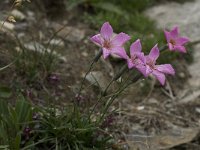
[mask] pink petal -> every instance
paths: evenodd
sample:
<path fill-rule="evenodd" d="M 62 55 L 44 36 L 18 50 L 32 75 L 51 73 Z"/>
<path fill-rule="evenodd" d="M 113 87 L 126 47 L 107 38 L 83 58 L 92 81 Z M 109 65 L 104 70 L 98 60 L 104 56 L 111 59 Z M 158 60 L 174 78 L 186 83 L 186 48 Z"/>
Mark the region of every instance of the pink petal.
<path fill-rule="evenodd" d="M 111 37 L 113 33 L 113 30 L 111 25 L 107 22 L 105 22 L 102 26 L 100 32 L 101 35 L 105 40 L 109 40 Z"/>
<path fill-rule="evenodd" d="M 110 54 L 110 51 L 112 51 L 105 48 L 103 48 L 103 56 L 105 60 Z"/>
<path fill-rule="evenodd" d="M 175 73 L 175 71 L 171 64 L 165 64 L 161 65 L 156 65 L 156 69 L 161 72 L 164 73 L 172 75 L 176 74 Z"/>
<path fill-rule="evenodd" d="M 126 34 L 121 32 L 122 33 L 117 34 L 112 41 L 112 44 L 115 46 L 121 46 L 126 42 L 129 40 L 130 40 L 130 36 Z"/>
<path fill-rule="evenodd" d="M 180 37 L 176 39 L 176 43 L 179 45 L 183 45 L 187 43 L 188 41 L 189 43 L 189 38 L 185 37 Z"/>
<path fill-rule="evenodd" d="M 142 73 L 144 77 L 147 77 L 146 70 L 146 66 L 142 65 L 137 65 L 136 67 L 138 71 Z"/>
<path fill-rule="evenodd" d="M 149 56 L 150 59 L 156 61 L 159 56 L 159 50 L 157 44 L 151 49 L 151 50 L 148 56 Z"/>
<path fill-rule="evenodd" d="M 115 54 L 124 59 L 127 59 L 128 58 L 128 54 L 127 56 L 125 49 L 122 47 L 115 47 L 111 49 L 111 51 L 114 55 Z"/>
<path fill-rule="evenodd" d="M 166 78 L 164 74 L 156 70 L 154 70 L 153 73 L 152 73 L 161 84 L 162 85 L 166 84 L 165 83 Z"/>
<path fill-rule="evenodd" d="M 176 38 L 178 37 L 179 32 L 179 28 L 177 26 L 173 28 L 170 33 L 171 37 L 175 39 Z"/>
<path fill-rule="evenodd" d="M 174 46 L 170 43 L 168 43 L 169 50 L 173 50 L 172 51 L 174 50 Z"/>
<path fill-rule="evenodd" d="M 131 44 L 130 48 L 130 52 L 131 56 L 132 56 L 136 55 L 134 54 L 137 53 L 141 52 L 142 48 L 140 40 L 139 39 L 137 40 L 133 43 Z"/>
<path fill-rule="evenodd" d="M 175 46 L 173 49 L 183 53 L 186 53 L 187 52 L 184 46 Z"/>
<path fill-rule="evenodd" d="M 129 69 L 133 68 L 135 66 L 130 58 L 127 59 L 127 64 Z"/>
<path fill-rule="evenodd" d="M 146 64 L 146 60 L 143 52 L 139 53 L 136 53 L 137 58 L 140 59 L 143 64 Z"/>
<path fill-rule="evenodd" d="M 170 33 L 170 32 L 164 30 L 165 37 L 168 43 L 169 43 L 171 38 Z"/>
<path fill-rule="evenodd" d="M 146 73 L 145 73 L 147 76 L 153 72 L 153 71 L 147 64 L 146 67 Z"/>
<path fill-rule="evenodd" d="M 95 35 L 89 39 L 97 45 L 100 46 L 102 46 L 103 41 L 100 34 L 96 34 L 98 35 Z"/>

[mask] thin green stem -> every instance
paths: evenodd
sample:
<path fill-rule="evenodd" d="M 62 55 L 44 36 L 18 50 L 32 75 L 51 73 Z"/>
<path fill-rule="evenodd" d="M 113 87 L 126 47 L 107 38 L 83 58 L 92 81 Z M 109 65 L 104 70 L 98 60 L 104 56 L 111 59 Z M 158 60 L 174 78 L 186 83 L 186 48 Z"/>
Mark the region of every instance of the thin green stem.
<path fill-rule="evenodd" d="M 7 65 L 1 68 L 0 67 L 0 71 L 1 71 L 9 67 L 15 63 L 20 57 L 17 57 L 14 61 Z"/>
<path fill-rule="evenodd" d="M 109 108 L 117 97 L 129 86 L 134 83 L 138 83 L 136 82 L 142 77 L 140 73 L 138 73 L 132 80 L 120 88 L 119 88 L 117 92 L 116 90 L 116 94 L 112 96 L 112 97 L 108 103 L 107 104 L 103 111 L 102 116 L 101 115 L 100 119 L 98 123 L 101 123 L 103 119 Z"/>
<path fill-rule="evenodd" d="M 0 71 L 1 71 L 11 66 L 16 60 L 14 60 L 14 61 L 7 65 L 1 68 L 0 67 Z"/>
<path fill-rule="evenodd" d="M 160 51 L 161 52 L 162 52 L 168 49 L 168 47 L 169 46 L 165 45 L 163 46 L 159 49 Z"/>
<path fill-rule="evenodd" d="M 114 97 L 115 96 L 120 94 L 120 89 L 124 86 L 120 86 L 120 87 L 117 91 L 112 94 L 106 97 L 109 97 L 108 98 L 112 96 Z M 95 106 L 95 107 L 94 107 L 92 112 L 93 112 L 99 102 L 100 102 L 103 97 L 101 94 L 101 96 L 99 100 L 98 100 Z M 124 82 L 124 84 L 126 84 L 130 77 L 130 75 L 129 75 Z M 105 99 L 106 96 L 104 96 Z M 103 110 L 103 112 L 104 112 L 104 111 Z"/>
<path fill-rule="evenodd" d="M 119 72 L 113 77 L 114 82 L 115 81 L 119 79 L 123 73 L 127 71 L 128 69 L 127 64 L 126 64 L 124 65 L 123 65 Z"/>
<path fill-rule="evenodd" d="M 101 96 L 105 96 L 107 92 L 107 91 L 111 85 L 114 81 L 113 79 L 112 79 L 107 86 L 103 92 L 102 92 Z"/>
<path fill-rule="evenodd" d="M 127 70 L 127 65 L 125 64 L 120 70 L 113 78 L 109 83 L 105 89 L 102 93 L 100 97 L 94 107 L 92 111 L 93 112 L 96 107 L 103 97 L 105 97 L 107 93 L 107 91 L 113 82 L 117 80 L 123 73 L 123 72 Z"/>
<path fill-rule="evenodd" d="M 113 82 L 119 79 L 123 74 L 125 72 L 128 70 L 127 64 L 124 64 L 120 70 L 113 78 L 109 83 L 108 85 L 102 94 L 104 95 L 102 96 L 105 96 L 107 92 L 107 91 Z M 165 45 L 161 47 L 160 50 L 162 52 L 168 48 L 168 47 L 169 46 Z"/>
<path fill-rule="evenodd" d="M 107 89 L 108 90 L 112 83 L 120 78 L 122 74 L 128 70 L 127 64 L 124 64 L 120 70 L 113 78 L 109 83 L 107 87 L 105 89 L 102 94 L 104 97 L 107 93 Z"/>
<path fill-rule="evenodd" d="M 80 88 L 78 92 L 77 97 L 79 97 L 83 88 L 83 84 L 86 78 L 86 77 L 92 69 L 94 64 L 94 63 L 98 61 L 102 54 L 102 50 L 100 49 L 99 53 L 95 56 L 91 63 L 89 68 L 81 82 Z M 75 100 L 73 101 L 74 105 L 73 105 L 74 107 L 73 112 L 74 110 L 74 115 L 76 115 L 75 112 L 76 114 L 77 105 Z"/>
<path fill-rule="evenodd" d="M 142 76 L 141 72 L 140 74 L 139 72 L 132 80 L 120 88 L 119 89 L 111 98 L 109 102 L 107 104 L 103 111 L 102 115 L 98 123 L 100 123 L 103 119 L 109 108 L 114 101 L 118 96 L 119 95 L 130 85 L 137 82 Z M 115 79 L 118 79 L 127 69 L 127 65 L 124 65 L 118 74 L 117 74 Z M 160 48 L 161 53 L 162 52 L 163 52 L 169 47 L 166 45 Z M 105 89 L 107 90 L 112 82 L 114 81 L 112 79 L 111 82 L 107 88 Z"/>
<path fill-rule="evenodd" d="M 83 84 L 86 78 L 86 77 L 92 69 L 95 62 L 96 63 L 98 61 L 102 54 L 102 50 L 100 49 L 99 53 L 97 54 L 90 65 L 90 66 L 84 77 L 81 82 L 80 88 L 78 92 L 78 96 L 80 96 L 80 94 L 83 88 Z"/>

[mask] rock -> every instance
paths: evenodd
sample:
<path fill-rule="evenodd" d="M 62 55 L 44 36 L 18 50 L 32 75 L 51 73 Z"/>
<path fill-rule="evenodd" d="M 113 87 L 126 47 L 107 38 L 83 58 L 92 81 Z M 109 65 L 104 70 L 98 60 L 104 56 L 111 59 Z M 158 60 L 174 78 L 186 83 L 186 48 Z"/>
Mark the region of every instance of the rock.
<path fill-rule="evenodd" d="M 63 25 L 57 24 L 53 24 L 52 27 L 53 27 L 55 31 L 57 31 L 61 29 L 62 29 L 61 31 L 57 33 L 57 35 L 71 42 L 78 42 L 82 40 L 83 40 L 83 39 L 85 36 L 85 31 L 82 29 L 81 29 L 74 27 L 70 26 L 66 26 L 64 27 Z"/>
<path fill-rule="evenodd" d="M 130 147 L 130 149 L 145 150 L 159 150 L 168 149 L 176 146 L 182 144 L 187 143 L 193 140 L 199 133 L 199 128 L 183 128 L 174 126 L 171 130 L 167 130 L 159 135 L 154 135 L 142 134 L 142 132 L 138 132 L 137 134 L 133 133 L 132 135 L 128 135 L 127 137 L 127 141 Z"/>
<path fill-rule="evenodd" d="M 64 47 L 65 45 L 64 41 L 61 39 L 52 39 L 49 44 L 53 46 L 55 46 Z"/>
<path fill-rule="evenodd" d="M 182 72 L 178 73 L 178 75 L 179 77 L 184 79 L 185 77 L 186 79 L 186 76 L 184 72 Z"/>
<path fill-rule="evenodd" d="M 50 53 L 53 51 L 51 49 L 47 48 L 46 48 L 42 45 L 39 43 L 35 42 L 32 42 L 24 44 L 24 47 L 29 50 L 34 51 L 36 51 L 42 53 L 46 52 Z M 56 56 L 61 60 L 65 62 L 67 61 L 65 57 L 61 56 L 61 54 L 59 54 L 55 51 L 54 50 L 52 54 Z"/>
<path fill-rule="evenodd" d="M 199 100 L 200 94 L 200 90 L 196 90 L 192 89 L 190 91 L 189 89 L 185 96 L 181 98 L 178 102 L 180 104 L 184 104 L 194 102 Z"/>
<path fill-rule="evenodd" d="M 15 26 L 15 30 L 19 30 L 24 31 L 24 28 L 25 30 L 28 26 L 28 23 L 26 22 L 19 22 L 21 23 L 17 22 Z"/>
<path fill-rule="evenodd" d="M 13 11 L 12 9 L 11 15 L 12 15 L 18 20 L 24 20 L 26 18 L 25 14 L 24 14 L 20 11 L 16 9 L 14 9 Z"/>
<path fill-rule="evenodd" d="M 98 71 L 93 71 L 89 73 L 86 77 L 87 80 L 92 84 L 101 88 L 102 90 L 106 88 L 109 82 L 105 77 L 105 76 L 102 72 Z"/>
<path fill-rule="evenodd" d="M 196 110 L 195 111 L 200 114 L 200 108 L 198 107 L 194 109 Z"/>
<path fill-rule="evenodd" d="M 32 42 L 24 44 L 24 47 L 29 50 L 36 51 L 43 53 L 45 51 L 45 47 L 42 45 L 36 42 Z M 49 50 L 48 49 L 48 51 L 49 51 Z"/>
<path fill-rule="evenodd" d="M 35 18 L 35 13 L 29 10 L 27 12 L 27 19 L 33 21 L 37 20 Z"/>
<path fill-rule="evenodd" d="M 153 19 L 157 22 L 158 27 L 163 28 L 170 28 L 176 25 L 180 26 L 181 28 L 181 33 L 182 33 L 190 38 L 192 41 L 199 40 L 200 24 L 199 25 L 200 19 L 200 1 L 198 0 L 190 2 L 186 2 L 183 4 L 176 3 L 174 2 L 158 5 L 149 9 L 145 12 L 146 15 Z"/>
<path fill-rule="evenodd" d="M 27 13 L 28 17 L 34 17 L 35 16 L 34 12 L 28 10 Z"/>
<path fill-rule="evenodd" d="M 148 99 L 148 103 L 153 104 L 158 104 L 159 103 L 158 100 L 152 97 Z"/>
<path fill-rule="evenodd" d="M 173 28 L 171 27 L 177 25 L 179 26 L 181 30 L 181 34 L 189 37 L 191 41 L 199 41 L 200 39 L 199 35 L 200 31 L 200 0 L 195 0 L 197 1 L 187 2 L 183 3 L 185 4 L 181 4 L 173 2 L 156 6 L 149 9 L 145 12 L 145 14 L 156 21 L 159 28 Z M 188 69 L 192 77 L 189 79 L 189 83 L 192 88 L 200 88 L 200 68 L 199 70 L 200 63 L 200 44 L 194 46 L 194 64 L 190 65 Z"/>
<path fill-rule="evenodd" d="M 3 23 L 3 25 L 2 29 L 5 30 L 10 30 L 10 31 L 14 30 L 14 26 L 15 27 L 13 23 L 10 23 L 6 21 L 7 22 L 1 21 L 0 20 L 0 25 L 1 27 Z"/>
<path fill-rule="evenodd" d="M 81 56 L 88 57 L 88 53 L 84 51 L 80 54 L 83 55 Z"/>
<path fill-rule="evenodd" d="M 138 106 L 136 109 L 139 111 L 144 110 L 145 106 Z"/>
<path fill-rule="evenodd" d="M 199 60 L 200 56 L 200 44 L 199 44 L 195 46 L 194 47 L 194 51 L 195 49 L 194 56 L 194 60 L 193 64 L 188 67 L 188 69 L 191 75 L 191 78 L 189 80 L 190 87 L 191 86 L 195 88 L 200 88 L 200 68 L 199 70 L 200 62 L 200 58 Z M 199 32 L 200 34 L 200 31 Z"/>

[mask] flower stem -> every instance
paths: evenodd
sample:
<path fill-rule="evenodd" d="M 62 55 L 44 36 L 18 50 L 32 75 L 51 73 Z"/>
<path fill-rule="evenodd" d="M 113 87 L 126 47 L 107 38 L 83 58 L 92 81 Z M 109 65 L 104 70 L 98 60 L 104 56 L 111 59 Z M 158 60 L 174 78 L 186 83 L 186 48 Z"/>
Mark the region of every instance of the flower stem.
<path fill-rule="evenodd" d="M 165 45 L 163 46 L 159 49 L 161 53 L 163 51 L 164 51 L 168 49 L 168 47 L 169 46 Z"/>
<path fill-rule="evenodd" d="M 101 56 L 102 54 L 102 49 L 100 49 L 100 50 L 96 56 L 94 57 L 93 62 L 97 62 Z"/>
<path fill-rule="evenodd" d="M 128 67 L 126 63 L 125 65 L 123 65 L 119 72 L 113 77 L 114 82 L 115 81 L 119 79 L 123 73 L 127 71 L 128 69 Z"/>
<path fill-rule="evenodd" d="M 107 93 L 107 89 L 108 90 L 112 83 L 120 78 L 122 74 L 128 70 L 127 64 L 125 64 L 125 66 L 124 64 L 118 73 L 117 73 L 109 83 L 107 87 L 105 89 L 102 94 L 104 97 Z"/>
<path fill-rule="evenodd" d="M 107 104 L 104 109 L 101 118 L 100 116 L 99 124 L 102 121 L 109 108 L 114 101 L 118 96 L 119 95 L 130 85 L 137 82 L 143 75 L 142 74 L 138 72 L 135 76 L 135 77 L 130 80 L 130 82 L 129 82 L 120 88 L 116 93 L 116 94 L 113 95 L 110 100 Z M 123 73 L 127 71 L 128 68 L 126 64 L 121 68 L 121 69 L 113 78 L 109 84 L 106 89 L 105 89 L 103 94 L 105 94 L 106 94 L 107 90 L 113 81 L 117 80 Z M 159 49 L 161 50 L 159 51 L 164 52 L 166 49 L 167 51 L 168 46 L 166 45 L 165 45 Z M 106 95 L 102 95 L 104 96 Z"/>
<path fill-rule="evenodd" d="M 124 72 L 127 68 L 127 67 L 125 64 L 120 70 L 113 78 L 109 83 L 103 92 L 101 93 L 100 98 L 99 97 L 93 108 L 91 111 L 90 116 L 89 114 L 89 119 L 90 117 L 96 108 L 97 106 L 102 100 L 104 98 L 108 95 L 106 95 L 107 93 L 107 91 L 112 83 L 115 81 L 117 76 L 118 76 L 118 79 L 121 75 L 120 76 L 118 75 L 123 73 L 121 72 Z M 117 94 L 115 93 L 113 94 L 111 95 L 113 96 Z M 127 77 L 127 80 L 125 82 L 129 79 Z M 111 96 L 110 94 L 109 98 Z"/>
<path fill-rule="evenodd" d="M 142 76 L 140 73 L 137 73 L 134 78 L 131 79 L 130 82 L 127 83 L 116 91 L 116 94 L 112 96 L 110 100 L 105 107 L 98 123 L 102 123 L 100 122 L 104 120 L 103 119 L 109 108 L 117 97 L 130 85 L 137 82 Z"/>
<path fill-rule="evenodd" d="M 94 64 L 94 63 L 98 61 L 102 54 L 102 50 L 100 48 L 100 50 L 96 56 L 94 58 L 91 63 L 89 68 L 81 82 L 80 88 L 78 92 L 77 96 L 80 96 L 80 94 L 83 88 L 83 84 L 86 78 L 86 77 L 92 69 Z"/>
<path fill-rule="evenodd" d="M 127 64 L 124 64 L 118 73 L 115 75 L 106 88 L 103 92 L 102 95 L 105 96 L 107 92 L 107 91 L 112 83 L 120 78 L 122 74 L 123 75 L 128 69 L 128 68 Z M 168 48 L 168 47 L 169 46 L 165 45 L 161 47 L 160 50 L 162 52 Z"/>
<path fill-rule="evenodd" d="M 0 67 L 0 71 L 1 71 L 9 67 L 13 64 L 14 64 L 16 60 L 14 60 L 14 61 L 7 65 L 1 68 Z"/>

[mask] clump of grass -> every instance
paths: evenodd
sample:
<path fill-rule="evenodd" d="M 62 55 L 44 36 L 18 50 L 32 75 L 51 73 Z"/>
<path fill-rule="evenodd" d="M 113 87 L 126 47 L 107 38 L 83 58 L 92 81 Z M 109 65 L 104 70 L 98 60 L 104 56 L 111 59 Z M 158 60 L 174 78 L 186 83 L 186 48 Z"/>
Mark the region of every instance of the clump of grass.
<path fill-rule="evenodd" d="M 89 118 L 75 106 L 73 110 L 67 107 L 64 108 L 60 106 L 50 105 L 47 107 L 42 107 L 36 106 L 30 103 L 21 96 L 17 100 L 15 105 L 13 106 L 8 103 L 4 100 L 0 100 L 0 132 L 1 130 L 0 139 L 0 145 L 5 146 L 9 149 L 13 149 L 17 150 L 21 149 L 25 150 L 26 149 L 74 149 L 105 149 L 111 146 L 110 135 L 103 130 L 99 124 L 99 127 L 94 119 Z"/>
<path fill-rule="evenodd" d="M 37 50 L 37 46 L 35 46 L 35 51 L 32 51 L 23 46 L 23 44 L 19 42 L 19 48 L 20 52 L 16 52 L 14 55 L 18 58 L 15 64 L 15 69 L 18 75 L 25 77 L 25 79 L 28 81 L 26 82 L 39 81 L 43 79 L 47 79 L 45 78 L 54 70 L 57 63 L 57 57 L 53 54 L 53 50 L 52 52 L 47 51 L 47 49 Z"/>

